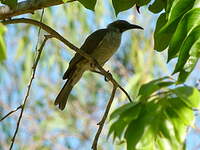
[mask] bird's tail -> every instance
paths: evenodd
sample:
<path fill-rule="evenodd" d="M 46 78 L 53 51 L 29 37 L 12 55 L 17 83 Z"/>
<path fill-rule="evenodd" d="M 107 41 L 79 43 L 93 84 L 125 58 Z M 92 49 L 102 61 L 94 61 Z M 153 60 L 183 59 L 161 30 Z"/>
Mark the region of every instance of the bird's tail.
<path fill-rule="evenodd" d="M 59 105 L 59 109 L 62 110 L 65 108 L 68 98 L 69 95 L 73 87 L 73 84 L 72 86 L 70 80 L 68 80 L 65 84 L 56 98 L 56 99 L 54 103 L 54 105 Z"/>

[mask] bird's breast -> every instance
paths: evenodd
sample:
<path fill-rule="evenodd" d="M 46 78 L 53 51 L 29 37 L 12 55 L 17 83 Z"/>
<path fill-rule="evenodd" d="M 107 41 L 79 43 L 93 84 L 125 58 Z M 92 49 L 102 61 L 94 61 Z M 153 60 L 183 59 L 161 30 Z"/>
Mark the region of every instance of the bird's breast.
<path fill-rule="evenodd" d="M 121 34 L 122 33 L 118 32 L 111 31 L 107 33 L 103 39 L 99 44 L 97 48 L 96 48 L 92 54 L 93 57 L 102 65 L 116 52 L 120 45 L 121 41 Z"/>

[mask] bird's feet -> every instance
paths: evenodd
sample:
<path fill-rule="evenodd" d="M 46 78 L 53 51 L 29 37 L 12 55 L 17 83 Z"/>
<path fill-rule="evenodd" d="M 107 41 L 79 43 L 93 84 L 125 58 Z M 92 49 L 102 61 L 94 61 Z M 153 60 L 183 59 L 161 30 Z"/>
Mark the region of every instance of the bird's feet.
<path fill-rule="evenodd" d="M 109 78 L 113 78 L 112 77 L 112 75 L 109 71 L 108 69 L 107 74 L 107 76 L 104 76 L 104 79 L 107 83 L 109 80 Z M 107 77 L 108 75 L 110 77 L 108 78 Z"/>

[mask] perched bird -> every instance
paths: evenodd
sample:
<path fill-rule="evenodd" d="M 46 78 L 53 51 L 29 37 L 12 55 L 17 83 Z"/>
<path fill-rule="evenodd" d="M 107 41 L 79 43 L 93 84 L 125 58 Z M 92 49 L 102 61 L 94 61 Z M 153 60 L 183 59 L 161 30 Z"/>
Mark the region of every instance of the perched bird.
<path fill-rule="evenodd" d="M 80 49 L 90 55 L 97 60 L 100 65 L 103 66 L 111 57 L 117 50 L 119 48 L 121 40 L 121 36 L 123 32 L 132 29 L 143 29 L 143 28 L 137 25 L 131 24 L 129 22 L 122 20 L 118 20 L 111 23 L 104 29 L 100 29 L 94 32 L 90 35 L 89 35 Z M 91 65 L 89 61 L 77 53 L 75 55 L 70 62 L 67 71 L 64 73 L 63 80 L 67 79 L 67 80 L 57 97 L 54 104 L 59 105 L 59 109 L 63 110 L 65 108 L 69 94 L 74 86 L 80 79 L 83 74 L 86 70 L 93 70 L 94 66 Z"/>

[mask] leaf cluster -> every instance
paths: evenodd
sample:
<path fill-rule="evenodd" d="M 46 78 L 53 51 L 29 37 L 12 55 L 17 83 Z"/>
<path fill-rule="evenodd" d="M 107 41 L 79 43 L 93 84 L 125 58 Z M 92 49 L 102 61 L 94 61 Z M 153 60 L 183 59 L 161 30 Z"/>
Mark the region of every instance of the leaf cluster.
<path fill-rule="evenodd" d="M 116 138 L 121 139 L 125 139 L 127 146 L 127 150 L 151 150 L 180 149 L 184 149 L 184 144 L 186 133 L 187 127 L 192 125 L 194 121 L 194 117 L 193 108 L 198 109 L 200 105 L 200 92 L 195 88 L 188 86 L 181 86 L 173 88 L 175 82 L 171 81 L 166 77 L 164 77 L 150 82 L 141 86 L 138 96 L 137 101 L 138 102 L 126 104 L 117 109 L 111 114 L 110 119 L 114 120 L 110 128 L 109 135 L 113 134 L 115 140 Z"/>

